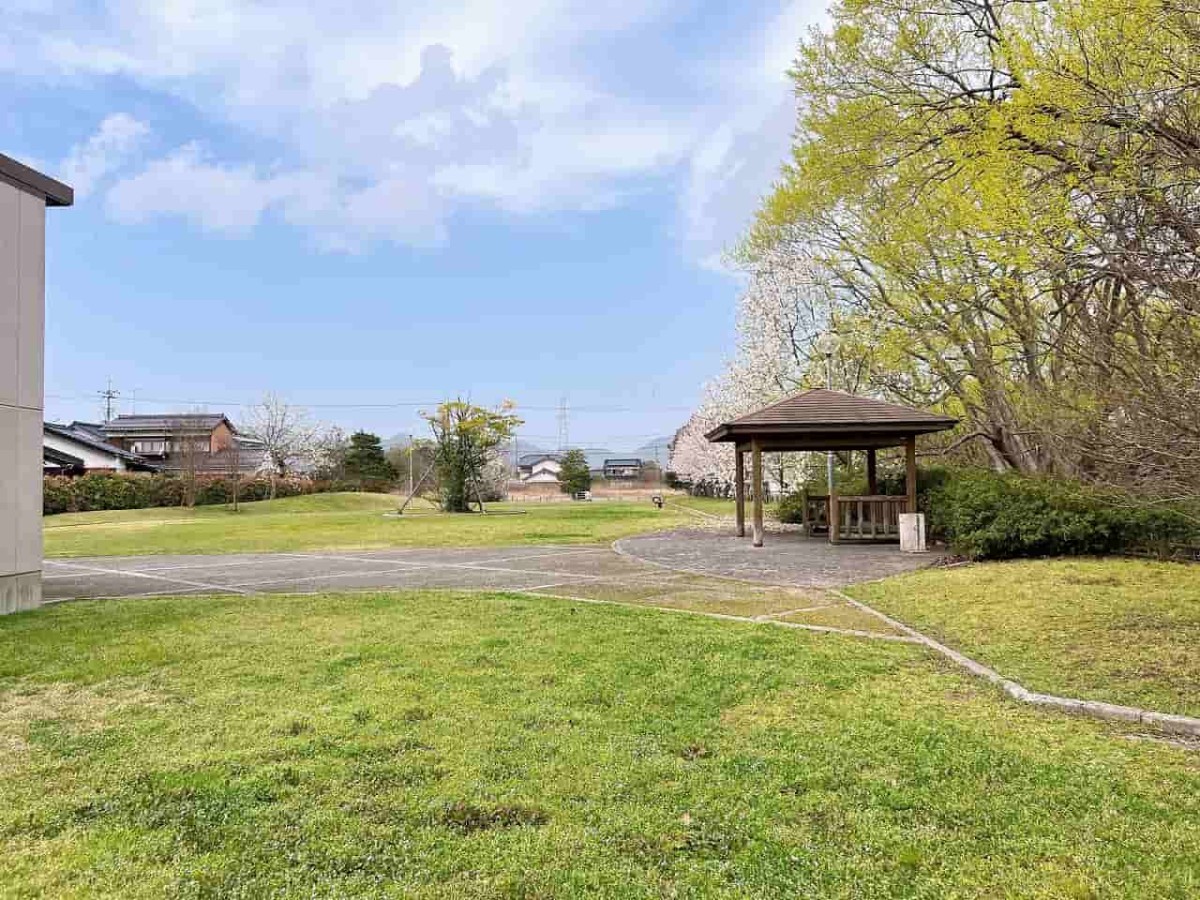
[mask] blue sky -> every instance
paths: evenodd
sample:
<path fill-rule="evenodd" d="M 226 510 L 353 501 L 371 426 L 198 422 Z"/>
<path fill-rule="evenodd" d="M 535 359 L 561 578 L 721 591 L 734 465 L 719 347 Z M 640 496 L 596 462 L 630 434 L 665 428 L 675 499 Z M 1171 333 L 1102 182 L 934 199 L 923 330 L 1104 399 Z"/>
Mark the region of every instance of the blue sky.
<path fill-rule="evenodd" d="M 421 429 L 416 409 L 460 392 L 480 402 L 518 401 L 532 442 L 554 444 L 559 398 L 569 398 L 571 442 L 626 450 L 679 425 L 731 348 L 738 278 L 719 264 L 785 157 L 794 114 L 785 72 L 803 29 L 822 18 L 822 0 L 600 4 L 571 0 L 357 3 L 352 17 L 330 4 L 241 3 L 230 0 L 10 1 L 0 25 L 0 149 L 74 184 L 78 204 L 48 216 L 47 418 L 97 418 L 96 393 L 111 376 L 123 411 L 221 409 L 232 416 L 270 390 L 331 423 L 390 435 Z"/>

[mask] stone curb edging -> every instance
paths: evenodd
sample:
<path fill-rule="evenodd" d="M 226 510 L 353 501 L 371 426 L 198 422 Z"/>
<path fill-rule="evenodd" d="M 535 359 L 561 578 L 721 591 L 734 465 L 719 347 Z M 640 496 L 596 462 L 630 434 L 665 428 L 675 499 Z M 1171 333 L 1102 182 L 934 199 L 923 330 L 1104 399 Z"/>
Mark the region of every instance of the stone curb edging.
<path fill-rule="evenodd" d="M 1146 725 L 1167 733 L 1200 738 L 1200 718 L 1165 713 L 1134 707 L 1033 692 L 996 671 L 929 637 L 911 627 L 836 589 L 828 589 L 831 593 L 863 612 L 873 615 L 920 643 L 951 660 L 968 671 L 997 685 L 1011 698 L 1020 702 L 1110 721 L 1121 721 Z"/>

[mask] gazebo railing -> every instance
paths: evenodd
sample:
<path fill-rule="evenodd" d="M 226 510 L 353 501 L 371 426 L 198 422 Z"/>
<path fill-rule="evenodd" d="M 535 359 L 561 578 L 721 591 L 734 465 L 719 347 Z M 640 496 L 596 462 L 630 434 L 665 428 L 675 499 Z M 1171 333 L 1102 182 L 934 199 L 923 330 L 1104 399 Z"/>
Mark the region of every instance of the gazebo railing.
<path fill-rule="evenodd" d="M 838 495 L 833 500 L 837 510 L 830 516 L 831 498 L 827 495 L 808 495 L 805 500 L 804 523 L 808 534 L 829 534 L 831 519 L 839 523 L 836 532 L 830 536 L 832 541 L 877 540 L 899 540 L 899 515 L 907 510 L 908 498 L 902 495 Z"/>
<path fill-rule="evenodd" d="M 827 534 L 829 529 L 829 495 L 805 494 L 804 499 L 803 524 L 807 534 Z"/>
<path fill-rule="evenodd" d="M 838 523 L 834 540 L 899 540 L 899 515 L 907 510 L 908 498 L 904 496 L 885 495 L 839 496 L 833 499 L 834 508 L 832 518 Z"/>

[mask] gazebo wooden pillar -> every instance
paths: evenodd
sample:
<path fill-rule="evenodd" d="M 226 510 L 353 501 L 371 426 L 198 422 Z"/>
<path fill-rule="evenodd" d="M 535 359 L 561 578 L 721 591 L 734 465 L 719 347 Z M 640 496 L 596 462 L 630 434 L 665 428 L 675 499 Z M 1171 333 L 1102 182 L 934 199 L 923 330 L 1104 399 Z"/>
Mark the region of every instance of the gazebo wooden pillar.
<path fill-rule="evenodd" d="M 763 547 L 764 535 L 763 484 L 762 451 L 761 446 L 758 440 L 753 440 L 751 444 L 753 489 L 753 547 Z"/>
<path fill-rule="evenodd" d="M 745 487 L 744 454 L 741 445 L 735 445 L 735 492 L 736 514 L 736 532 L 738 537 L 745 537 Z"/>
<path fill-rule="evenodd" d="M 866 451 L 868 494 L 863 496 L 839 496 L 835 489 L 830 496 L 809 496 L 806 500 L 805 522 L 816 522 L 823 503 L 831 543 L 846 540 L 898 540 L 898 514 L 917 511 L 916 439 L 919 435 L 946 430 L 957 424 L 957 419 L 865 397 L 824 389 L 812 389 L 717 427 L 705 436 L 709 441 L 734 443 L 737 536 L 745 537 L 746 510 L 745 453 L 751 454 L 752 524 L 753 546 L 763 546 L 763 452 L 844 451 Z M 878 494 L 876 450 L 903 446 L 905 451 L 906 491 L 901 497 Z"/>

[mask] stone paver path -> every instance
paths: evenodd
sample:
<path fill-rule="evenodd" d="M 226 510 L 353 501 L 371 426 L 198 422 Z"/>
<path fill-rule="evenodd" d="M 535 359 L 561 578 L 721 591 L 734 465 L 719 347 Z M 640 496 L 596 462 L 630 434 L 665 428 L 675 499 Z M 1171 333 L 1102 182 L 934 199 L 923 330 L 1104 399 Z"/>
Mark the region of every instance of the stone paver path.
<path fill-rule="evenodd" d="M 749 537 L 739 539 L 730 531 L 686 529 L 623 538 L 614 545 L 619 552 L 632 558 L 680 571 L 766 583 L 815 588 L 830 588 L 887 577 L 931 565 L 938 559 L 937 554 L 904 554 L 893 544 L 830 544 L 822 538 L 808 538 L 796 532 L 768 533 L 763 548 L 753 548 Z"/>

